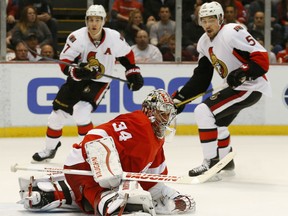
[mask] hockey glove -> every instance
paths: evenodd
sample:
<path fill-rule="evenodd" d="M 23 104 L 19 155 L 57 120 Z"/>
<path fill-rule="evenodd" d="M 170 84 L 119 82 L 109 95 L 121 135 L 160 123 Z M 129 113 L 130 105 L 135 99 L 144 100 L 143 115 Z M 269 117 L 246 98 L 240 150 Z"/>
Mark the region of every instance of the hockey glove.
<path fill-rule="evenodd" d="M 85 64 L 81 63 L 79 67 L 73 66 L 69 66 L 68 72 L 69 70 L 69 75 L 72 79 L 76 81 L 87 80 L 94 79 L 98 79 L 97 76 L 99 76 L 101 73 L 94 67 L 89 67 L 89 65 L 84 63 Z"/>
<path fill-rule="evenodd" d="M 127 70 L 126 70 L 125 74 L 126 78 L 128 81 L 128 88 L 132 91 L 137 91 L 143 87 L 144 81 L 142 76 L 140 72 L 140 68 L 138 66 L 134 66 L 134 67 Z"/>
<path fill-rule="evenodd" d="M 248 78 L 248 72 L 247 70 L 249 69 L 248 65 L 242 65 L 241 67 L 235 70 L 234 70 L 228 74 L 227 81 L 228 85 L 232 88 L 235 88 L 243 84 Z"/>
<path fill-rule="evenodd" d="M 185 100 L 184 96 L 179 93 L 179 91 L 177 91 L 172 94 L 172 98 L 174 103 L 174 105 L 177 111 L 177 114 L 179 114 L 184 110 L 185 106 L 185 104 L 178 106 L 176 105 L 184 101 Z"/>

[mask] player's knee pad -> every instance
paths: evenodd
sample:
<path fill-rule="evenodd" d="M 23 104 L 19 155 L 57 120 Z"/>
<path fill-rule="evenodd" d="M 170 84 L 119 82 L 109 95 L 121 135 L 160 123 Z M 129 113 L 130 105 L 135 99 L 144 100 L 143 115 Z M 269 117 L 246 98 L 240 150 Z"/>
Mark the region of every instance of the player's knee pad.
<path fill-rule="evenodd" d="M 140 185 L 137 181 L 123 181 L 120 185 L 117 192 L 107 191 L 102 193 L 100 201 L 98 205 L 98 210 L 101 215 L 105 215 L 105 212 L 109 214 L 109 215 L 117 213 L 120 211 L 124 211 L 125 214 L 136 212 L 140 212 L 144 215 L 150 215 L 154 216 L 156 215 L 153 204 L 151 195 L 148 191 L 144 191 Z"/>
<path fill-rule="evenodd" d="M 209 108 L 205 103 L 201 103 L 196 107 L 194 111 L 195 115 L 195 119 L 197 124 L 199 128 L 211 127 L 212 128 L 216 127 L 215 123 L 215 119 L 214 116 Z"/>
<path fill-rule="evenodd" d="M 63 128 L 65 121 L 69 114 L 65 112 L 62 110 L 53 110 L 49 116 L 48 119 L 48 127 L 51 128 L 55 130 L 59 130 Z"/>
<path fill-rule="evenodd" d="M 73 117 L 77 125 L 86 125 L 90 123 L 91 121 L 91 113 L 93 108 L 91 104 L 88 102 L 83 101 L 79 101 L 78 103 L 74 105 L 73 110 Z"/>
<path fill-rule="evenodd" d="M 106 137 L 85 143 L 85 148 L 87 156 L 87 161 L 90 165 L 91 171 L 92 171 L 94 180 L 103 188 L 111 188 L 119 186 L 121 181 L 123 172 L 118 152 L 115 145 L 113 138 L 109 136 L 110 137 Z"/>
<path fill-rule="evenodd" d="M 218 139 L 225 139 L 229 137 L 230 135 L 229 131 L 227 127 L 219 127 L 217 128 L 218 132 Z"/>
<path fill-rule="evenodd" d="M 46 211 L 57 208 L 64 205 L 68 208 L 68 206 L 74 208 L 75 206 L 74 201 L 74 195 L 71 189 L 64 179 L 64 177 L 61 173 L 61 175 L 56 175 L 52 178 L 51 176 L 47 176 L 40 178 L 35 179 L 32 175 L 29 179 L 20 177 L 18 180 L 20 188 L 19 192 L 21 199 L 18 203 L 23 204 L 25 209 L 32 211 Z"/>

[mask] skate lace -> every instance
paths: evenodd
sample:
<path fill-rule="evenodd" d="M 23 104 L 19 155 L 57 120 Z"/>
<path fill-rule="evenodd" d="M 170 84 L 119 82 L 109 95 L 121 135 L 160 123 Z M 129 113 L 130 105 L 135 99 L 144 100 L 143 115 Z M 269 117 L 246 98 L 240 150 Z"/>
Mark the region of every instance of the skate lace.
<path fill-rule="evenodd" d="M 198 173 L 206 171 L 209 169 L 210 161 L 211 160 L 204 159 L 202 164 L 199 166 L 192 169 L 193 171 L 193 172 L 197 173 L 200 172 Z"/>

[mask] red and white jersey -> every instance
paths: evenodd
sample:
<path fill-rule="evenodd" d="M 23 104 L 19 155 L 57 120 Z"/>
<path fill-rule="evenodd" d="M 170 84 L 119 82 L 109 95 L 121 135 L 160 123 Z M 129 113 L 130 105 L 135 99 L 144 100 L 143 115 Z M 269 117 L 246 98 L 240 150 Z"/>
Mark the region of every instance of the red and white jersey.
<path fill-rule="evenodd" d="M 165 161 L 164 151 L 163 149 L 164 139 L 158 139 L 155 135 L 150 121 L 142 111 L 133 111 L 135 112 L 120 115 L 114 119 L 108 122 L 98 126 L 88 132 L 78 149 L 73 149 L 71 153 L 68 157 L 65 163 L 66 166 L 73 166 L 77 164 L 82 164 L 84 169 L 87 167 L 86 156 L 84 145 L 87 142 L 104 137 L 111 136 L 114 140 L 117 151 L 118 151 L 123 171 L 130 172 L 139 172 L 161 174 L 167 174 L 167 169 Z M 143 189 L 147 190 L 156 183 L 140 182 Z"/>
<path fill-rule="evenodd" d="M 263 70 L 267 71 L 269 68 L 269 61 L 267 52 L 264 47 L 259 44 L 250 34 L 247 30 L 240 25 L 235 23 L 231 23 L 229 24 L 225 24 L 220 30 L 212 42 L 205 32 L 199 40 L 197 45 L 197 49 L 199 53 L 199 60 L 204 56 L 206 56 L 214 67 L 214 71 L 216 71 L 225 82 L 229 73 L 234 70 L 247 63 L 247 60 L 250 60 L 258 64 Z M 266 95 L 271 95 L 271 88 L 266 76 L 264 75 L 254 80 L 245 82 L 241 85 L 236 88 L 236 90 L 253 91 L 257 91 L 261 92 Z"/>
<path fill-rule="evenodd" d="M 67 38 L 66 43 L 60 55 L 60 60 L 65 62 L 72 63 L 77 59 L 79 63 L 83 62 L 86 63 L 92 60 L 96 59 L 98 65 L 102 70 L 104 69 L 106 75 L 112 75 L 116 59 L 114 58 L 125 56 L 131 52 L 131 48 L 121 36 L 117 31 L 107 28 L 103 28 L 104 35 L 99 44 L 94 44 L 93 39 L 89 35 L 87 27 L 84 27 L 71 33 Z M 102 77 L 96 81 L 109 83 L 111 79 L 106 77 Z M 62 72 L 66 66 L 62 64 L 61 66 Z M 136 62 L 132 62 L 133 64 Z M 131 60 L 134 61 L 134 59 Z"/>

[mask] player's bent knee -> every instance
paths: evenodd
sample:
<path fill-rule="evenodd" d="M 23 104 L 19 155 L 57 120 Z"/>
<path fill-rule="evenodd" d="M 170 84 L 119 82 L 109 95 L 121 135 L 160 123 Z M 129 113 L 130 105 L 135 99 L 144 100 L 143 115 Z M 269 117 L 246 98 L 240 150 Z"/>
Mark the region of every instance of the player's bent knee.
<path fill-rule="evenodd" d="M 209 125 L 214 126 L 215 124 L 215 119 L 211 111 L 208 106 L 204 103 L 201 103 L 196 107 L 194 111 L 195 115 L 195 119 L 198 126 L 200 127 Z"/>

